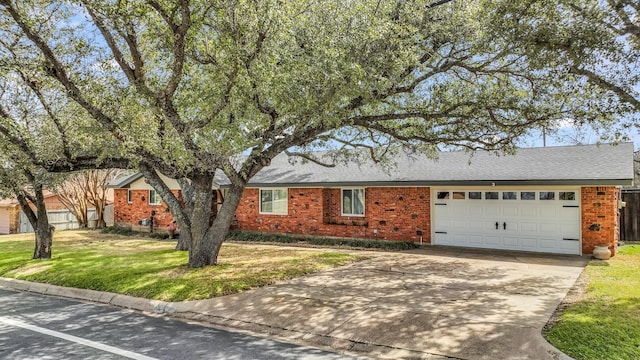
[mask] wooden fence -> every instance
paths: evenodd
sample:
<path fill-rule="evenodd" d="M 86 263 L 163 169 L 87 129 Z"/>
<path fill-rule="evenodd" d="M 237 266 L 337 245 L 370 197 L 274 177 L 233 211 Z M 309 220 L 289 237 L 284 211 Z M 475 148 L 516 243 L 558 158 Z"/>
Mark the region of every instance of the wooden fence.
<path fill-rule="evenodd" d="M 640 241 L 640 190 L 622 190 L 622 201 L 626 202 L 626 206 L 620 210 L 620 241 Z"/>

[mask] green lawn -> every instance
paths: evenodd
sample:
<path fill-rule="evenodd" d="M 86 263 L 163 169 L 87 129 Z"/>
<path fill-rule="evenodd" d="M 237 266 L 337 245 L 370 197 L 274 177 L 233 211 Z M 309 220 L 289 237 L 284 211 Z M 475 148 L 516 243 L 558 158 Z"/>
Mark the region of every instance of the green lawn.
<path fill-rule="evenodd" d="M 341 253 L 321 250 L 315 251 L 283 249 L 278 247 L 263 247 L 247 245 L 224 245 L 220 253 L 218 266 L 195 269 L 187 268 L 187 253 L 173 250 L 175 243 L 102 233 L 95 231 L 61 231 L 54 234 L 53 260 L 31 260 L 34 242 L 33 234 L 25 234 L 0 236 L 0 276 L 65 286 L 106 291 L 158 300 L 173 301 L 195 300 L 231 294 L 329 268 L 357 261 L 360 257 Z"/>
<path fill-rule="evenodd" d="M 555 346 L 567 354 L 579 360 L 596 359 L 640 359 L 640 245 L 627 245 L 620 248 L 620 252 L 609 261 L 592 260 L 585 271 L 588 277 L 588 287 L 584 299 L 570 306 L 561 317 L 559 322 L 546 334 L 547 339 Z"/>

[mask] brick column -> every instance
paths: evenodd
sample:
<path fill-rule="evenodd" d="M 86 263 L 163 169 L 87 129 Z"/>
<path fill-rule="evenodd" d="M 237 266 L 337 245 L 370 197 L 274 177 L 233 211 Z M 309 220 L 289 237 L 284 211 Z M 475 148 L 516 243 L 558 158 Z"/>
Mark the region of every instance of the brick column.
<path fill-rule="evenodd" d="M 619 224 L 618 201 L 620 198 L 620 189 L 614 186 L 602 186 L 598 187 L 582 187 L 581 192 L 582 218 L 582 250 L 583 254 L 592 254 L 593 250 L 596 245 L 607 245 L 614 256 L 617 250 L 619 235 Z"/>

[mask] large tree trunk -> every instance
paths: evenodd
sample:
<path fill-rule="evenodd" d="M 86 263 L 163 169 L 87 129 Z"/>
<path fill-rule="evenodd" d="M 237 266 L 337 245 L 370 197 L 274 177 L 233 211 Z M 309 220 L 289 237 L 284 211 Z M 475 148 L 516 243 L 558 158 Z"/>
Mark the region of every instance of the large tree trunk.
<path fill-rule="evenodd" d="M 34 229 L 35 237 L 35 244 L 33 256 L 33 259 L 51 259 L 52 255 L 52 242 L 54 227 L 49 224 L 42 188 L 42 185 L 38 185 L 34 187 L 35 197 L 32 197 L 26 194 L 17 194 L 17 198 L 22 208 L 30 223 Z M 27 200 L 27 196 L 37 208 L 35 213 Z"/>
<path fill-rule="evenodd" d="M 246 184 L 240 178 L 230 187 L 229 192 L 213 223 L 210 222 L 212 212 L 213 186 L 213 174 L 205 173 L 191 175 L 188 181 L 184 178 L 178 180 L 182 189 L 182 202 L 176 197 L 162 180 L 156 171 L 145 163 L 140 163 L 140 169 L 149 184 L 154 187 L 165 201 L 178 225 L 180 234 L 176 250 L 189 250 L 189 266 L 194 268 L 217 264 L 217 258 L 222 244 L 229 230 Z"/>
<path fill-rule="evenodd" d="M 233 220 L 245 186 L 236 186 L 232 185 L 212 225 L 208 228 L 204 239 L 202 239 L 200 247 L 195 251 L 191 248 L 189 254 L 189 267 L 201 267 L 209 265 L 216 265 L 220 249 L 222 244 L 226 238 L 231 224 Z"/>
<path fill-rule="evenodd" d="M 209 221 L 211 212 L 212 190 L 213 175 L 203 175 L 192 179 L 193 191 L 192 199 L 193 207 L 190 216 L 191 227 L 190 225 L 191 241 L 189 247 L 189 267 L 201 267 L 215 263 L 215 259 L 211 259 L 211 250 L 207 236 L 210 226 Z"/>

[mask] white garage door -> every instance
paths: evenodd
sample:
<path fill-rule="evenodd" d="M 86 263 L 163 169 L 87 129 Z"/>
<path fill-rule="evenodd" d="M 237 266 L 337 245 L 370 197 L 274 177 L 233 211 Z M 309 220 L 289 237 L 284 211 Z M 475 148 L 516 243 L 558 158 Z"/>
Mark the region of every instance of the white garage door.
<path fill-rule="evenodd" d="M 458 190 L 454 189 L 434 189 L 432 194 L 433 204 L 433 243 L 439 245 L 459 246 L 569 254 L 581 254 L 580 237 L 580 189 L 564 189 L 520 190 L 491 188 L 485 189 Z"/>

